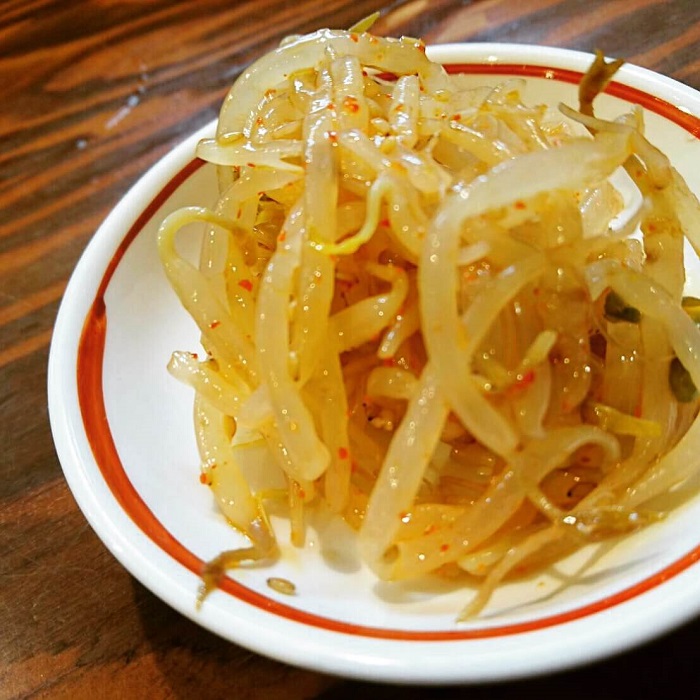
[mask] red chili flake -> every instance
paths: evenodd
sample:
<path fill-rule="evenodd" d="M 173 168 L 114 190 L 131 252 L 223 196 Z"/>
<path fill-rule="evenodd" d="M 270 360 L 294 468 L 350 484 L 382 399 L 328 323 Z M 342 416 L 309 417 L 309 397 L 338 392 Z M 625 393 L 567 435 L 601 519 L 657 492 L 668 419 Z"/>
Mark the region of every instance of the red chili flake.
<path fill-rule="evenodd" d="M 262 117 L 258 117 L 257 119 L 256 117 L 256 125 L 259 126 L 263 126 L 264 122 L 263 118 Z"/>
<path fill-rule="evenodd" d="M 390 220 L 387 218 L 383 218 L 379 223 L 379 225 L 385 227 L 389 228 L 390 226 Z"/>
<path fill-rule="evenodd" d="M 445 552 L 449 550 L 450 546 L 448 543 L 443 543 L 440 547 L 440 552 L 444 553 Z"/>
<path fill-rule="evenodd" d="M 239 286 L 248 291 L 252 291 L 253 286 L 251 281 L 248 279 L 243 279 L 238 282 L 238 286 Z"/>
<path fill-rule="evenodd" d="M 363 69 L 362 72 L 363 77 L 367 77 L 368 76 L 368 72 L 367 71 Z"/>
<path fill-rule="evenodd" d="M 219 326 L 221 322 L 219 320 L 215 320 L 208 324 L 210 329 L 214 329 Z"/>
<path fill-rule="evenodd" d="M 535 378 L 535 374 L 534 370 L 528 370 L 518 379 L 517 384 L 520 387 L 525 387 L 529 385 L 533 382 Z"/>
<path fill-rule="evenodd" d="M 338 457 L 342 460 L 346 460 L 349 456 L 349 452 L 347 448 L 345 447 L 340 447 L 338 450 Z"/>
<path fill-rule="evenodd" d="M 356 113 L 360 108 L 358 101 L 355 97 L 348 96 L 343 99 L 343 108 L 349 112 Z"/>
<path fill-rule="evenodd" d="M 655 224 L 651 223 L 646 224 L 646 228 L 649 233 L 653 233 L 656 232 L 657 228 Z"/>
<path fill-rule="evenodd" d="M 519 200 L 514 203 L 514 207 L 517 209 L 522 210 L 526 208 L 526 203 L 521 200 Z"/>
<path fill-rule="evenodd" d="M 461 121 L 462 117 L 463 116 L 459 113 L 457 113 L 452 116 L 452 120 L 455 121 Z"/>
<path fill-rule="evenodd" d="M 209 477 L 206 473 L 201 473 L 199 479 L 201 484 L 206 485 L 210 485 L 211 481 Z"/>
<path fill-rule="evenodd" d="M 192 359 L 197 360 L 198 358 L 198 354 L 196 353 L 190 353 L 190 355 Z"/>
<path fill-rule="evenodd" d="M 268 98 L 273 96 L 277 93 L 276 89 L 271 88 L 267 90 L 266 90 L 264 94 L 265 97 Z"/>
<path fill-rule="evenodd" d="M 507 390 L 506 394 L 512 395 L 518 393 L 524 389 L 528 386 L 534 381 L 535 377 L 535 373 L 533 370 L 529 370 L 521 375 L 516 379 L 515 383 L 510 386 Z"/>
<path fill-rule="evenodd" d="M 251 162 L 249 162 L 245 164 L 250 168 L 254 168 L 257 166 L 253 163 Z"/>
<path fill-rule="evenodd" d="M 237 213 L 236 218 L 240 218 L 242 215 L 242 209 L 240 206 L 237 211 Z"/>
<path fill-rule="evenodd" d="M 357 43 L 359 42 L 359 38 L 357 34 L 351 32 L 350 37 L 353 42 Z"/>
<path fill-rule="evenodd" d="M 397 364 L 395 359 L 391 358 L 387 358 L 382 361 L 382 365 L 385 367 L 393 367 Z"/>
<path fill-rule="evenodd" d="M 335 110 L 336 108 L 334 103 L 330 102 L 329 102 L 327 106 L 327 109 L 331 110 Z"/>
<path fill-rule="evenodd" d="M 327 135 L 328 140 L 332 142 L 333 143 L 337 143 L 338 137 L 338 136 L 336 131 L 328 131 L 326 135 Z"/>
<path fill-rule="evenodd" d="M 283 242 L 286 238 L 286 232 L 284 231 L 282 231 L 277 238 L 278 242 Z"/>
<path fill-rule="evenodd" d="M 304 489 L 297 487 L 297 493 L 300 499 L 305 499 L 306 495 Z"/>
<path fill-rule="evenodd" d="M 420 51 L 424 53 L 426 52 L 426 48 L 425 44 L 421 41 L 419 41 L 416 46 L 416 48 Z"/>

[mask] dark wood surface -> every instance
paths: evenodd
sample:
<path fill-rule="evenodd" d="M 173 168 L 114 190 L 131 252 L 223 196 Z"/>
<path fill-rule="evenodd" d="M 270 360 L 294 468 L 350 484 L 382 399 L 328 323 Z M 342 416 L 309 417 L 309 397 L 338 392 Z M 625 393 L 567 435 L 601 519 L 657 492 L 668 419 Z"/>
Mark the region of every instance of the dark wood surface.
<path fill-rule="evenodd" d="M 556 698 L 698 697 L 700 619 L 642 648 L 590 667 L 548 677 L 491 687 L 422 689 L 345 681 L 294 668 L 260 657 L 206 632 L 170 609 L 123 570 L 88 526 L 66 486 L 51 440 L 46 405 L 46 368 L 53 323 L 66 282 L 81 253 L 98 225 L 138 177 L 179 141 L 216 116 L 224 91 L 247 64 L 287 35 L 327 26 L 344 28 L 377 8 L 383 10 L 377 33 L 421 36 L 429 43 L 469 40 L 533 43 L 588 50 L 598 47 L 700 89 L 700 1 L 694 0 L 397 0 L 382 5 L 370 0 L 196 0 L 2 0 L 0 12 L 0 698 L 332 698 L 338 700 L 362 695 L 379 698 Z"/>

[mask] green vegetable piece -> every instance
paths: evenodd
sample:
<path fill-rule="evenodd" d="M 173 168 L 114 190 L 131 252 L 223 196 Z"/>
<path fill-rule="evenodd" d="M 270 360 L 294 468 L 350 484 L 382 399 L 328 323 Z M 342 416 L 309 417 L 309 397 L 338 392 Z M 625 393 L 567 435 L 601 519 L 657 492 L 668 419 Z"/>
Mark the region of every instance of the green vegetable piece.
<path fill-rule="evenodd" d="M 679 402 L 686 403 L 695 400 L 698 396 L 698 391 L 688 371 L 676 356 L 670 364 L 669 375 L 669 385 L 675 397 Z"/>
<path fill-rule="evenodd" d="M 607 295 L 605 299 L 604 314 L 607 319 L 612 322 L 618 322 L 623 321 L 636 324 L 640 322 L 641 316 L 639 310 L 634 307 L 628 305 L 620 295 L 612 289 Z"/>
<path fill-rule="evenodd" d="M 690 317 L 696 324 L 700 325 L 700 299 L 691 296 L 687 296 L 682 298 L 682 307 Z"/>
<path fill-rule="evenodd" d="M 348 31 L 352 33 L 359 33 L 368 32 L 375 23 L 379 18 L 381 14 L 379 11 L 375 11 L 375 12 L 360 20 L 349 28 Z"/>

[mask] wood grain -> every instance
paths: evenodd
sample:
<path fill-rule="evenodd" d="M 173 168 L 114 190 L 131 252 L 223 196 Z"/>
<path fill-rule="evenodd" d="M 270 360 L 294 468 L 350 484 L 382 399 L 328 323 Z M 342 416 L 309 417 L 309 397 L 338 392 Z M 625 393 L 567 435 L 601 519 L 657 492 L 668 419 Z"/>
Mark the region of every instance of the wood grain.
<path fill-rule="evenodd" d="M 130 577 L 92 532 L 67 489 L 52 444 L 46 408 L 46 364 L 54 320 L 65 285 L 83 249 L 102 220 L 141 174 L 182 139 L 216 116 L 223 94 L 243 68 L 286 35 L 328 26 L 345 27 L 376 9 L 383 11 L 376 32 L 420 36 L 428 42 L 497 41 L 540 44 L 587 50 L 600 48 L 700 89 L 700 1 L 687 0 L 398 0 L 382 4 L 365 0 L 248 0 L 148 0 L 6 0 L 0 4 L 0 562 L 0 700 L 15 698 L 330 698 L 340 700 L 362 694 L 379 698 L 439 698 L 592 697 L 669 696 L 685 682 L 695 689 L 700 623 L 694 622 L 655 643 L 588 669 L 491 688 L 421 690 L 343 681 L 276 663 L 216 638 L 171 610 Z"/>

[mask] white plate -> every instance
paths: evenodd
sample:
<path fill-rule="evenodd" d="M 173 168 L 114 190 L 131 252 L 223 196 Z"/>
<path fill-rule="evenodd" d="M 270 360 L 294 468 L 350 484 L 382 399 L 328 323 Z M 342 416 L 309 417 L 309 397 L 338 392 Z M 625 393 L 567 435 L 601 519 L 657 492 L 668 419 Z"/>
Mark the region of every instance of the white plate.
<path fill-rule="evenodd" d="M 209 490 L 201 487 L 191 419 L 191 393 L 167 374 L 164 367 L 173 349 L 197 349 L 199 336 L 162 274 L 155 246 L 157 225 L 167 213 L 183 205 L 211 203 L 214 183 L 210 167 L 192 159 L 197 140 L 215 129 L 211 123 L 154 166 L 132 189 L 96 233 L 75 270 L 58 314 L 49 363 L 49 410 L 57 449 L 68 483 L 88 521 L 115 556 L 141 582 L 177 610 L 222 637 L 285 662 L 343 676 L 398 682 L 433 683 L 477 682 L 531 675 L 587 662 L 640 643 L 695 615 L 700 609 L 700 532 L 700 500 L 689 500 L 664 521 L 602 552 L 578 580 L 567 583 L 562 574 L 575 572 L 593 555 L 584 551 L 549 574 L 502 587 L 479 620 L 457 625 L 455 615 L 470 594 L 434 582 L 415 589 L 378 583 L 358 562 L 351 536 L 341 526 L 317 527 L 304 551 L 285 546 L 282 558 L 271 568 L 239 569 L 197 611 L 194 606 L 201 563 L 241 542 L 213 507 Z M 636 101 L 646 107 L 648 135 L 668 154 L 696 192 L 700 191 L 700 95 L 686 86 L 639 68 L 626 65 L 598 106 L 600 113 L 619 114 Z M 511 73 L 527 78 L 526 101 L 576 104 L 576 81 L 592 60 L 587 54 L 529 46 L 475 44 L 432 47 L 432 58 L 448 64 L 463 64 L 476 83 L 498 83 Z M 292 597 L 273 592 L 265 582 L 272 575 L 293 580 L 298 592 Z M 284 522 L 274 521 L 284 543 Z"/>

